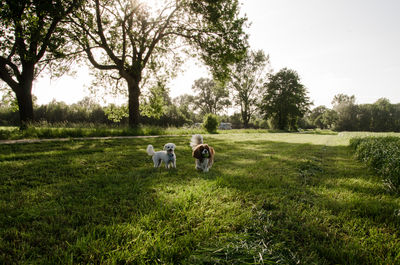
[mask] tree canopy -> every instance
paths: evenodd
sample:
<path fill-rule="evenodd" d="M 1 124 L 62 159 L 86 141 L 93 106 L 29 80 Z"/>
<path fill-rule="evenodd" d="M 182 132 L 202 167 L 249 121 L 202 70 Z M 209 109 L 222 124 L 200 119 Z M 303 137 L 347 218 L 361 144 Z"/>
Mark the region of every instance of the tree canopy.
<path fill-rule="evenodd" d="M 194 98 L 196 106 L 200 109 L 202 114 L 206 114 L 210 113 L 212 114 L 216 114 L 221 111 L 226 107 L 230 105 L 229 96 L 229 92 L 223 84 L 224 83 L 219 83 L 207 78 L 200 78 L 193 83 L 192 90 L 197 92 L 197 96 Z"/>
<path fill-rule="evenodd" d="M 94 0 L 81 8 L 71 19 L 74 33 L 72 37 L 86 53 L 88 59 L 95 68 L 108 71 L 102 73 L 102 77 L 107 80 L 106 85 L 111 81 L 116 81 L 116 87 L 120 89 L 120 80 L 124 80 L 123 87 L 127 90 L 129 107 L 129 122 L 131 126 L 136 126 L 139 122 L 139 98 L 144 84 L 154 82 L 163 82 L 176 72 L 177 67 L 182 63 L 182 57 L 184 53 L 198 56 L 210 68 L 217 79 L 226 79 L 229 75 L 229 65 L 241 58 L 247 46 L 247 36 L 243 30 L 247 18 L 239 16 L 239 5 L 237 0 L 184 0 L 180 1 L 170 0 L 160 1 L 161 5 L 156 8 L 149 7 L 144 2 L 133 0 L 112 0 L 106 1 Z"/>
<path fill-rule="evenodd" d="M 62 20 L 73 11 L 81 4 L 81 0 L 55 0 L 51 1 L 29 0 L 0 0 L 0 77 L 12 90 L 15 93 L 18 104 L 20 115 L 20 119 L 22 124 L 33 120 L 33 109 L 31 89 L 33 81 L 43 69 L 47 67 L 53 60 L 58 59 L 64 56 L 65 47 L 68 41 L 65 37 L 65 29 L 61 24 Z"/>
<path fill-rule="evenodd" d="M 300 83 L 300 78 L 296 71 L 284 68 L 275 74 L 270 74 L 268 82 L 265 83 L 266 89 L 266 93 L 263 98 L 261 108 L 266 118 L 272 118 L 276 127 L 281 130 L 293 129 L 297 129 L 297 123 L 299 118 L 303 117 L 308 110 L 311 103 L 307 95 L 307 91 L 303 84 Z"/>

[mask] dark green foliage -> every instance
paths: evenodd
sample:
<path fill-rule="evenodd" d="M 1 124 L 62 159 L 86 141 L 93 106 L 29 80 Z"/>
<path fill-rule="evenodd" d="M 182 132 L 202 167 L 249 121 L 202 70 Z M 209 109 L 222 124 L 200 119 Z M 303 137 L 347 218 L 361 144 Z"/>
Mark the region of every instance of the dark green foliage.
<path fill-rule="evenodd" d="M 330 122 L 329 115 L 330 110 L 324 106 L 318 106 L 312 110 L 308 116 L 309 122 L 316 128 L 324 129 L 328 129 L 331 128 L 332 124 L 332 122 Z"/>
<path fill-rule="evenodd" d="M 296 71 L 286 68 L 282 68 L 278 73 L 269 75 L 269 81 L 265 84 L 266 90 L 261 103 L 261 110 L 266 119 L 272 118 L 275 129 L 284 130 L 298 130 L 298 120 L 303 117 L 308 110 L 311 103 L 308 98 L 306 89 L 303 84 L 300 83 L 300 78 Z"/>
<path fill-rule="evenodd" d="M 315 108 L 305 116 L 305 121 L 308 122 L 309 128 L 315 128 L 332 129 L 338 131 L 361 131 L 384 132 L 400 132 L 400 104 L 391 104 L 388 99 L 383 98 L 379 99 L 373 104 L 355 104 L 355 96 L 350 96 L 342 94 L 337 94 L 332 102 L 333 106 L 333 109 L 329 109 L 324 106 L 319 106 Z M 306 128 L 303 124 L 301 128 Z"/>
<path fill-rule="evenodd" d="M 219 123 L 218 118 L 216 115 L 212 114 L 206 114 L 204 118 L 203 127 L 208 131 L 206 132 L 212 133 L 216 133 Z"/>
<path fill-rule="evenodd" d="M 334 130 L 341 131 L 362 131 L 385 132 L 400 132 L 400 104 L 391 104 L 388 99 L 383 98 L 379 99 L 373 104 L 361 104 L 359 105 L 355 104 L 355 96 L 349 96 L 342 94 L 337 94 L 332 102 L 333 106 L 333 110 L 326 116 L 330 120 Z"/>
<path fill-rule="evenodd" d="M 384 180 L 387 185 L 390 189 L 400 193 L 400 137 L 368 137 L 366 138 L 359 138 L 351 139 L 350 144 L 355 151 L 356 157 L 361 161 L 365 163 L 375 170 Z"/>

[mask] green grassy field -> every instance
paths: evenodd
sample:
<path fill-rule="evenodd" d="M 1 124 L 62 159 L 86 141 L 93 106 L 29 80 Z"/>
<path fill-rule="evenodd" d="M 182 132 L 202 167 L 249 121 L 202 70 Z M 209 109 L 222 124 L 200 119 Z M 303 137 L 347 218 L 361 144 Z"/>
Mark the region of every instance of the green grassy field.
<path fill-rule="evenodd" d="M 189 144 L 190 136 L 131 139 L 96 140 L 0 145 L 0 264 L 145 264 L 324 264 L 400 264 L 400 198 L 388 192 L 379 178 L 363 165 L 355 160 L 347 142 L 355 134 L 345 133 L 333 135 L 282 133 L 238 133 L 230 134 L 204 135 L 205 140 L 216 149 L 216 161 L 209 173 L 196 172 Z M 146 146 L 151 143 L 158 151 L 167 141 L 177 144 L 177 169 L 153 168 L 151 157 L 145 153 Z"/>

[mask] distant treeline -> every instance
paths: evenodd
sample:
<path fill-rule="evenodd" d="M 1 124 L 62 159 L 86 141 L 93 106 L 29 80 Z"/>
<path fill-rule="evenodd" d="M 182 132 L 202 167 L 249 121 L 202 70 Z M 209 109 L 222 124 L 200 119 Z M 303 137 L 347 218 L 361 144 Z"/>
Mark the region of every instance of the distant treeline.
<path fill-rule="evenodd" d="M 323 129 L 332 129 L 338 131 L 362 131 L 385 132 L 400 132 L 400 104 L 391 104 L 388 99 L 382 98 L 371 104 L 355 104 L 355 97 L 339 94 L 333 99 L 333 109 L 329 109 L 323 106 L 315 107 L 305 118 L 305 127 L 310 126 Z"/>
<path fill-rule="evenodd" d="M 351 131 L 400 132 L 400 104 L 392 104 L 386 99 L 380 99 L 372 104 L 355 104 L 355 96 L 337 95 L 333 101 L 333 109 L 322 106 L 316 107 L 306 114 L 299 122 L 299 129 L 329 129 L 337 131 Z M 89 98 L 86 98 L 79 102 L 71 105 L 61 102 L 53 101 L 47 104 L 34 107 L 35 117 L 35 121 L 39 123 L 50 124 L 62 123 L 67 124 L 121 125 L 128 125 L 127 112 L 127 106 L 118 106 L 114 105 L 102 106 Z M 204 113 L 197 113 L 194 106 L 177 98 L 168 102 L 158 117 L 153 117 L 141 116 L 141 123 L 147 125 L 152 125 L 164 127 L 172 126 L 179 127 L 186 125 L 191 125 L 202 122 Z M 0 105 L 0 126 L 17 126 L 19 123 L 19 113 L 11 106 Z M 273 121 L 263 119 L 261 115 L 255 114 L 250 121 L 249 128 L 255 128 L 274 129 Z M 240 113 L 235 113 L 232 115 L 227 115 L 219 116 L 221 122 L 230 122 L 233 128 L 243 128 L 243 124 Z"/>

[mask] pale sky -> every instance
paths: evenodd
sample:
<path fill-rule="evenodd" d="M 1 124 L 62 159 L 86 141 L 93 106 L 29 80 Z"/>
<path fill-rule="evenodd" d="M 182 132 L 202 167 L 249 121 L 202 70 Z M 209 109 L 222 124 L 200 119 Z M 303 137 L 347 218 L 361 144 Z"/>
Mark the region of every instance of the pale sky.
<path fill-rule="evenodd" d="M 372 103 L 383 97 L 388 98 L 391 103 L 400 103 L 400 86 L 398 80 L 400 76 L 400 0 L 242 0 L 241 12 L 246 13 L 251 25 L 248 31 L 250 35 L 250 48 L 254 50 L 262 49 L 265 53 L 270 55 L 271 65 L 275 72 L 286 67 L 297 71 L 303 84 L 307 87 L 310 99 L 314 102 L 314 107 L 321 105 L 329 107 L 334 95 L 341 93 L 355 96 L 357 104 Z M 38 98 L 38 104 L 45 104 L 54 98 L 59 101 L 64 101 L 69 104 L 79 101 L 83 96 L 88 95 L 85 88 L 90 84 L 86 69 L 80 69 L 76 77 L 64 77 L 51 83 L 46 79 L 42 79 L 35 83 L 33 92 Z M 201 77 L 207 77 L 206 71 L 189 63 L 185 68 L 186 72 L 170 83 L 171 96 L 175 97 L 185 93 L 192 94 L 191 88 L 193 81 Z"/>

